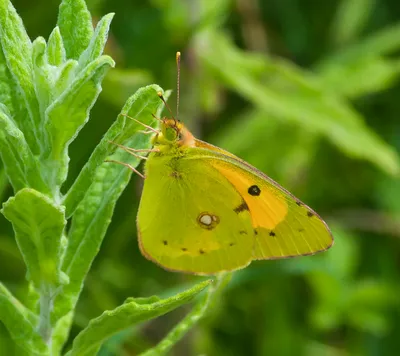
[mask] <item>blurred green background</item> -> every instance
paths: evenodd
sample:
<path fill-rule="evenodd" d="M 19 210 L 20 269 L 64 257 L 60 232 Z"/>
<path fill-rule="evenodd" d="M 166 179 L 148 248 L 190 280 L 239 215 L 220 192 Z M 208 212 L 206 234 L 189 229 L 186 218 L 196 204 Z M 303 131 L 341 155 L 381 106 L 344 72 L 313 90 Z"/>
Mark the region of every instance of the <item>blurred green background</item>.
<path fill-rule="evenodd" d="M 332 228 L 336 240 L 333 249 L 320 255 L 289 260 L 257 262 L 236 273 L 205 319 L 173 349 L 172 355 L 392 355 L 400 352 L 400 196 L 399 164 L 400 138 L 400 3 L 396 0 L 340 0 L 324 1 L 278 0 L 88 0 L 87 4 L 95 20 L 109 12 L 116 12 L 106 50 L 118 63 L 107 75 L 100 98 L 92 112 L 90 121 L 71 146 L 71 166 L 68 185 L 72 182 L 102 136 L 115 119 L 125 100 L 141 86 L 156 83 L 165 89 L 176 88 L 175 51 L 182 51 L 180 117 L 196 136 L 233 152 L 265 172 L 318 212 Z M 137 246 L 135 221 L 142 181 L 136 176 L 118 203 L 113 220 L 100 252 L 93 265 L 77 308 L 71 339 L 94 317 L 117 306 L 130 296 L 169 295 L 200 278 L 164 271 L 141 256 Z M 100 355 L 135 355 L 158 342 L 189 309 L 182 309 L 113 337 L 104 346 Z M 18 296 L 26 294 L 25 267 L 14 240 L 10 224 L 0 215 L 0 279 Z M 13 4 L 23 19 L 31 38 L 49 35 L 56 23 L 59 0 L 14 0 Z M 0 200 L 4 201 L 13 194 L 0 168 Z M 0 350 L 10 350 L 10 341 L 4 328 L 0 323 Z M 169 103 L 175 107 L 174 94 Z"/>

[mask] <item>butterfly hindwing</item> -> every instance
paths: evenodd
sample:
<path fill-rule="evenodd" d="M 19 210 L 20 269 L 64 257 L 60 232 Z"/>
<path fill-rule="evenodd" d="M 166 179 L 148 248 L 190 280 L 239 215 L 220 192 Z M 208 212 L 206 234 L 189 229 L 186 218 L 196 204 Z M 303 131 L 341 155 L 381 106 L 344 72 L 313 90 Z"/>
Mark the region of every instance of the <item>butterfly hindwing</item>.
<path fill-rule="evenodd" d="M 147 175 L 142 195 L 138 217 L 138 227 L 141 250 L 145 256 L 167 269 L 202 274 L 213 274 L 220 271 L 237 269 L 246 266 L 253 259 L 254 241 L 254 232 L 249 211 L 245 210 L 238 215 L 233 208 L 242 206 L 244 210 L 242 197 L 230 183 L 216 170 L 202 161 L 183 158 L 172 160 L 168 157 L 159 157 L 150 161 L 147 167 Z"/>

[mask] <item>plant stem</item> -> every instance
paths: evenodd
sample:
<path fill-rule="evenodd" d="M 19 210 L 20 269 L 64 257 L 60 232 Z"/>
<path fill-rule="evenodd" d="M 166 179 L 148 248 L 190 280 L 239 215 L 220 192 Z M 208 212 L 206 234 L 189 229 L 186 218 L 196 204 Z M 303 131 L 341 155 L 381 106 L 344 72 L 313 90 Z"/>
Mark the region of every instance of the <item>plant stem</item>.
<path fill-rule="evenodd" d="M 39 320 L 38 331 L 43 340 L 49 347 L 51 350 L 51 340 L 52 330 L 50 318 L 50 314 L 53 306 L 51 287 L 47 284 L 44 283 L 41 288 L 40 298 L 39 303 L 40 301 L 40 313 Z"/>

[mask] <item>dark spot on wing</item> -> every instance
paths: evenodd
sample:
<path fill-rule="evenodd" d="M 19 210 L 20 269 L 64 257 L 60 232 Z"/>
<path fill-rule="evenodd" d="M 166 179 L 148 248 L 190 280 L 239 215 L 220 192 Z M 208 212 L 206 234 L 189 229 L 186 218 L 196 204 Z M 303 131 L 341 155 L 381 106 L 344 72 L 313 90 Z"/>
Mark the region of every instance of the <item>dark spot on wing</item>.
<path fill-rule="evenodd" d="M 235 245 L 236 244 L 232 242 L 228 245 L 230 246 L 231 246 L 231 247 Z"/>
<path fill-rule="evenodd" d="M 310 217 L 314 216 L 314 213 L 310 211 L 308 211 L 307 214 L 308 217 Z"/>
<path fill-rule="evenodd" d="M 269 235 L 272 236 L 276 236 L 276 233 L 274 231 L 270 231 Z"/>
<path fill-rule="evenodd" d="M 238 232 L 242 235 L 246 234 L 247 236 L 247 232 L 244 230 L 242 230 Z"/>
<path fill-rule="evenodd" d="M 239 206 L 234 209 L 234 212 L 238 214 L 243 211 L 249 211 L 249 209 L 247 204 L 244 200 Z"/>
<path fill-rule="evenodd" d="M 254 229 L 254 234 L 257 235 L 258 235 L 258 233 L 256 229 Z"/>
<path fill-rule="evenodd" d="M 187 248 L 181 248 L 182 251 L 185 252 L 187 251 Z"/>
<path fill-rule="evenodd" d="M 304 232 L 305 231 L 304 228 L 300 228 L 299 227 L 298 232 Z"/>
<path fill-rule="evenodd" d="M 202 249 L 200 249 L 199 252 L 200 254 L 204 254 L 206 252 Z"/>
<path fill-rule="evenodd" d="M 163 240 L 163 244 L 166 245 L 168 245 L 168 241 L 167 240 Z"/>
<path fill-rule="evenodd" d="M 253 196 L 259 196 L 261 192 L 260 188 L 256 185 L 253 185 L 248 188 L 248 193 Z"/>

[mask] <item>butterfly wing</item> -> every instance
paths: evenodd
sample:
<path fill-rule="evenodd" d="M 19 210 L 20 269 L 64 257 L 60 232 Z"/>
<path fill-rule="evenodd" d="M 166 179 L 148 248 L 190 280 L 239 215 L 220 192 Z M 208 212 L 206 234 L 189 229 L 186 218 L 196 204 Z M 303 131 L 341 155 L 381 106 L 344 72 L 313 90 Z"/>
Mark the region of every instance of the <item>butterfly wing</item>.
<path fill-rule="evenodd" d="M 224 176 L 240 194 L 248 207 L 252 218 L 252 224 L 256 234 L 253 255 L 253 259 L 274 259 L 313 254 L 328 249 L 333 243 L 333 237 L 325 222 L 311 209 L 278 184 L 257 169 L 228 152 L 197 139 L 196 146 L 204 152 L 197 155 Z M 192 154 L 193 159 L 197 156 Z"/>
<path fill-rule="evenodd" d="M 233 185 L 219 171 L 200 159 L 177 158 L 170 156 L 163 156 L 159 157 L 152 155 L 146 163 L 146 177 L 138 214 L 138 231 L 141 251 L 149 259 L 169 270 L 189 272 L 199 274 L 214 274 L 221 271 L 231 271 L 248 265 L 253 258 L 254 244 L 254 232 L 249 211 L 244 209 L 241 214 L 237 214 L 232 207 L 243 207 L 243 199 Z"/>

